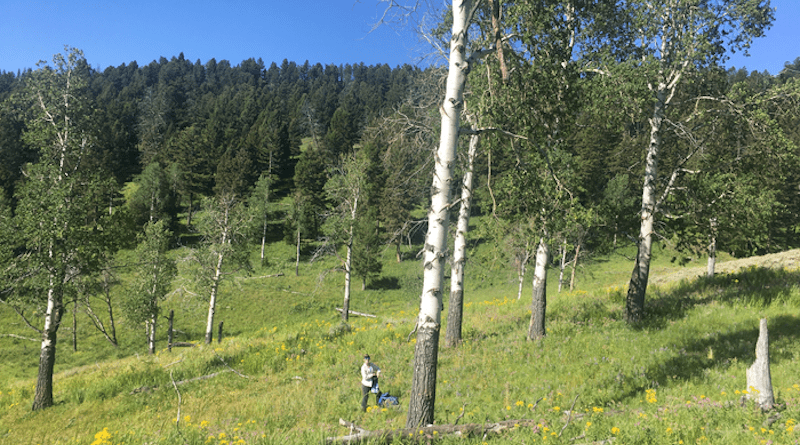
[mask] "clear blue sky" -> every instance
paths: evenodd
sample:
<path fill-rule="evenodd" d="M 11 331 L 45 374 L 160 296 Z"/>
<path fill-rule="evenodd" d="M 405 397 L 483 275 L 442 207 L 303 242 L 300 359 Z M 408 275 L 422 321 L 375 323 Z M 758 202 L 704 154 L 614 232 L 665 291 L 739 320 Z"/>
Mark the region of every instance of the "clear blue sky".
<path fill-rule="evenodd" d="M 93 67 L 101 69 L 135 61 L 141 66 L 161 57 L 171 58 L 182 52 L 188 60 L 206 62 L 210 59 L 227 60 L 236 65 L 248 58 L 262 58 L 266 65 L 286 59 L 300 63 L 308 60 L 312 63 L 387 63 L 391 66 L 417 62 L 426 49 L 411 32 L 384 27 L 370 33 L 371 28 L 383 11 L 384 5 L 375 0 L 174 0 L 51 0 L 0 0 L 0 70 L 9 71 L 34 67 L 39 59 L 49 60 L 67 44 L 84 50 L 87 59 Z M 778 74 L 786 61 L 792 61 L 800 55 L 800 0 L 772 0 L 772 5 L 777 8 L 775 23 L 764 38 L 754 42 L 749 59 L 736 55 L 727 65 Z"/>
<path fill-rule="evenodd" d="M 388 26 L 369 33 L 385 8 L 375 0 L 321 0 L 114 0 L 0 0 L 0 70 L 11 71 L 34 67 L 39 60 L 51 60 L 54 53 L 62 52 L 65 44 L 82 49 L 89 63 L 96 68 L 121 65 L 135 60 L 140 66 L 164 56 L 168 59 L 181 53 L 190 61 L 227 60 L 236 65 L 248 58 L 262 58 L 267 66 L 274 61 L 279 64 L 284 59 L 301 63 L 305 61 L 336 64 L 363 62 L 368 65 L 387 63 L 392 67 L 406 63 L 414 63 L 419 55 L 419 43 L 413 33 L 406 32 L 402 35 Z"/>

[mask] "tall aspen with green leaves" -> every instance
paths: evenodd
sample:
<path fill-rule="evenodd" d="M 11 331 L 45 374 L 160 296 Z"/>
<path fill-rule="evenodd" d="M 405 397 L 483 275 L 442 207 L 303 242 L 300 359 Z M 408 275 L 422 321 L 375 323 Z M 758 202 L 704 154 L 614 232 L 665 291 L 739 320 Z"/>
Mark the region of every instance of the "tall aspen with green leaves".
<path fill-rule="evenodd" d="M 439 146 L 434 156 L 435 162 L 431 192 L 431 207 L 428 214 L 428 231 L 425 240 L 423 266 L 423 286 L 417 323 L 412 385 L 406 426 L 412 428 L 433 423 L 435 401 L 439 338 L 441 327 L 441 313 L 443 305 L 444 278 L 449 220 L 450 194 L 459 136 L 461 113 L 463 109 L 464 93 L 469 67 L 469 61 L 467 55 L 468 29 L 476 9 L 477 0 L 452 0 L 452 25 L 449 56 L 449 66 L 444 99 L 440 107 L 441 125 Z"/>
<path fill-rule="evenodd" d="M 16 256 L 9 273 L 13 294 L 10 298 L 11 303 L 33 307 L 44 316 L 42 329 L 37 329 L 42 338 L 37 379 L 32 409 L 36 410 L 53 406 L 53 368 L 55 363 L 57 336 L 65 309 L 65 296 L 77 291 L 75 282 L 77 277 L 94 273 L 100 269 L 105 250 L 114 245 L 110 228 L 114 226 L 106 220 L 112 217 L 107 210 L 108 194 L 113 188 L 111 181 L 103 177 L 101 172 L 87 170 L 83 161 L 90 153 L 93 141 L 90 100 L 86 91 L 90 69 L 81 50 L 65 47 L 65 54 L 56 54 L 51 65 L 44 61 L 27 77 L 21 106 L 28 107 L 29 119 L 24 137 L 27 144 L 38 149 L 38 161 L 23 167 L 24 178 L 16 193 L 18 203 L 13 223 L 18 235 L 20 254 Z M 34 323 L 26 319 L 28 326 Z"/>
<path fill-rule="evenodd" d="M 630 0 L 617 4 L 613 22 L 604 24 L 605 29 L 596 29 L 598 35 L 615 35 L 614 39 L 596 39 L 603 47 L 586 46 L 587 54 L 596 49 L 594 57 L 605 56 L 597 67 L 599 84 L 595 86 L 598 96 L 619 97 L 618 91 L 625 89 L 627 101 L 617 105 L 646 118 L 649 128 L 649 138 L 645 147 L 644 168 L 637 253 L 628 288 L 625 311 L 627 323 L 636 323 L 644 319 L 645 299 L 659 204 L 672 184 L 661 184 L 658 172 L 666 132 L 675 130 L 679 137 L 691 138 L 691 129 L 683 124 L 678 116 L 671 114 L 673 102 L 682 86 L 690 84 L 702 68 L 722 62 L 726 59 L 726 51 L 746 51 L 753 39 L 762 36 L 775 18 L 769 0 Z M 678 161 L 678 168 L 691 157 L 690 153 Z"/>

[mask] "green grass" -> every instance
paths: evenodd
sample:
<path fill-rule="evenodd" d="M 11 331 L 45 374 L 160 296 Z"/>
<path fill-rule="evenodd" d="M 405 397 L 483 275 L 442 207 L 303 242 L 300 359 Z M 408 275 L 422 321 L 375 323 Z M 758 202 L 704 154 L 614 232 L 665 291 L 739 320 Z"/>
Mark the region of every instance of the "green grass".
<path fill-rule="evenodd" d="M 632 265 L 623 255 L 595 259 L 579 270 L 576 290 L 557 293 L 557 270 L 549 271 L 547 337 L 538 343 L 525 341 L 530 315 L 530 280 L 520 301 L 516 299 L 516 276 L 511 267 L 480 271 L 481 280 L 467 280 L 463 344 L 457 349 L 440 349 L 436 407 L 436 423 L 478 423 L 514 419 L 534 419 L 537 423 L 485 440 L 490 443 L 589 443 L 616 437 L 616 443 L 799 443 L 800 431 L 793 428 L 800 416 L 800 374 L 796 373 L 800 350 L 800 270 L 756 267 L 734 270 L 714 278 L 664 282 L 648 290 L 648 321 L 635 328 L 624 324 L 622 311 L 625 285 Z M 198 342 L 198 347 L 167 350 L 162 328 L 157 355 L 147 356 L 143 330 L 118 317 L 119 349 L 112 347 L 81 317 L 78 352 L 71 351 L 69 326 L 61 327 L 55 379 L 56 407 L 31 413 L 39 344 L 11 338 L 0 338 L 0 443 L 47 444 L 318 443 L 325 437 L 347 434 L 337 421 L 341 417 L 373 430 L 401 428 L 405 425 L 415 340 L 407 341 L 417 314 L 422 273 L 418 261 L 393 262 L 393 249 L 387 250 L 383 276 L 373 288 L 352 293 L 351 309 L 378 315 L 376 319 L 352 317 L 348 327 L 342 326 L 334 307 L 341 306 L 343 278 L 333 258 L 301 263 L 301 276 L 294 277 L 293 247 L 278 242 L 271 246 L 269 265 L 223 284 L 217 315 L 227 332 L 220 343 L 202 345 L 206 306 L 202 297 L 176 291 L 164 305 L 165 313 L 174 308 L 181 341 Z M 765 414 L 740 401 L 745 389 L 745 369 L 753 362 L 759 317 L 769 317 L 772 374 L 779 410 Z M 380 386 L 401 398 L 399 409 L 374 409 L 361 414 L 358 366 L 367 351 L 385 372 Z M 653 261 L 653 282 L 680 269 L 664 251 Z M 0 321 L 6 332 L 32 336 L 6 307 L 0 307 Z M 443 443 L 484 443 L 482 437 L 462 440 L 448 439 Z M 177 382 L 216 373 L 214 377 L 173 386 Z"/>

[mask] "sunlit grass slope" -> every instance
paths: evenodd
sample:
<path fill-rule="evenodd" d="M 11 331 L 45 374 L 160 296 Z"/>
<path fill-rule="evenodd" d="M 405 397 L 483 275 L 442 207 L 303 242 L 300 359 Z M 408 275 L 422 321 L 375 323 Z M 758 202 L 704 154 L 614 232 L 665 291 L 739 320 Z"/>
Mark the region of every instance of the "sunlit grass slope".
<path fill-rule="evenodd" d="M 458 349 L 440 349 L 436 409 L 437 423 L 475 423 L 514 419 L 535 419 L 537 425 L 517 429 L 495 438 L 447 439 L 444 443 L 588 443 L 613 438 L 619 443 L 798 443 L 800 432 L 794 426 L 800 418 L 800 295 L 797 253 L 785 262 L 772 262 L 770 267 L 731 267 L 714 279 L 695 278 L 703 270 L 680 268 L 663 252 L 653 265 L 653 280 L 661 284 L 648 290 L 649 321 L 634 329 L 622 321 L 624 287 L 632 264 L 622 255 L 594 259 L 579 270 L 576 290 L 557 292 L 557 269 L 549 273 L 547 338 L 534 344 L 525 340 L 530 316 L 530 281 L 521 300 L 516 299 L 516 277 L 510 265 L 492 272 L 471 263 L 480 279 L 467 279 L 463 344 Z M 196 347 L 167 350 L 163 328 L 158 355 L 147 356 L 142 329 L 119 319 L 120 349 L 107 343 L 81 318 L 78 352 L 72 352 L 68 326 L 61 327 L 55 383 L 56 407 L 37 412 L 30 412 L 38 354 L 37 343 L 0 337 L 0 444 L 208 444 L 321 443 L 324 438 L 348 433 L 337 422 L 342 417 L 371 430 L 404 428 L 413 357 L 413 330 L 421 282 L 421 268 L 414 249 L 406 251 L 406 261 L 396 264 L 388 251 L 383 276 L 366 291 L 354 290 L 351 308 L 377 317 L 352 317 L 348 326 L 342 325 L 335 306 L 341 306 L 343 277 L 334 258 L 302 263 L 299 277 L 294 276 L 293 248 L 279 243 L 272 245 L 269 265 L 223 284 L 217 319 L 224 322 L 224 338 L 208 346 L 201 343 L 206 310 L 202 297 L 185 282 L 176 283 L 187 291 L 173 293 L 163 308 L 175 310 L 178 340 L 198 343 Z M 759 317 L 769 317 L 772 377 L 780 408 L 763 414 L 741 400 L 745 392 L 745 369 L 753 362 Z M 401 406 L 360 412 L 359 365 L 365 352 L 385 371 L 380 387 L 400 397 Z M 32 336 L 5 306 L 0 319 L 12 334 Z M 677 272 L 693 278 L 676 281 L 661 279 Z"/>

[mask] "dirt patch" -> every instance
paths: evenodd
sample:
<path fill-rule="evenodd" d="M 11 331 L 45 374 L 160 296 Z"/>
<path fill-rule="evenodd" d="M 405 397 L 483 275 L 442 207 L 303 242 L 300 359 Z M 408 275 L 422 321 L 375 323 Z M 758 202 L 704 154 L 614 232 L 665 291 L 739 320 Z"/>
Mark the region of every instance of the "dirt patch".
<path fill-rule="evenodd" d="M 726 261 L 717 263 L 715 269 L 716 274 L 736 272 L 743 268 L 747 268 L 752 266 L 770 268 L 781 268 L 792 270 L 800 268 L 800 248 L 779 253 L 770 254 Z M 655 273 L 651 278 L 651 283 L 655 285 L 661 286 L 686 279 L 690 279 L 706 275 L 706 266 L 699 266 L 697 267 L 688 267 L 663 273 Z"/>

